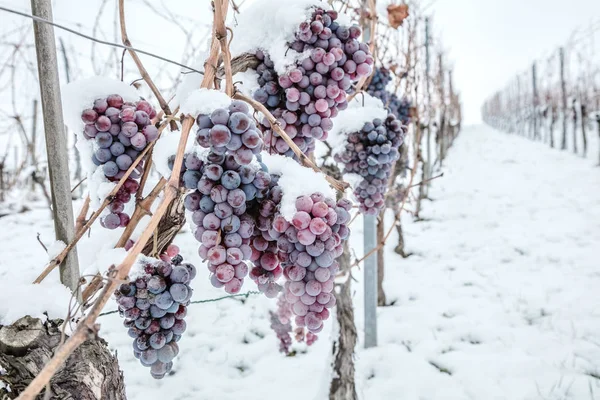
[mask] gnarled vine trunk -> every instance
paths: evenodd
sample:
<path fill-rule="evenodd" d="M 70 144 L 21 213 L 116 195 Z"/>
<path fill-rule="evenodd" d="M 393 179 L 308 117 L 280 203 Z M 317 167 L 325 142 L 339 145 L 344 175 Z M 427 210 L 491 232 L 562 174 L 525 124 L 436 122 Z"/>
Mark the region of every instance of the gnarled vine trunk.
<path fill-rule="evenodd" d="M 25 316 L 14 323 L 0 328 L 0 396 L 2 400 L 14 399 L 23 391 L 51 358 L 61 341 L 60 321 L 45 321 Z M 110 352 L 105 341 L 99 338 L 88 340 L 76 349 L 50 381 L 51 399 L 93 400 L 126 400 L 123 374 L 119 369 L 117 357 Z M 37 397 L 44 400 L 45 391 Z"/>
<path fill-rule="evenodd" d="M 355 381 L 354 350 L 357 342 L 357 332 L 354 320 L 354 313 L 351 294 L 351 278 L 349 274 L 346 282 L 341 285 L 336 285 L 339 290 L 333 290 L 337 301 L 336 314 L 337 312 L 337 322 L 339 329 L 339 335 L 333 344 L 333 378 L 330 385 L 330 389 L 329 400 L 357 400 Z M 338 259 L 341 271 L 349 272 L 350 264 L 350 255 L 347 241 L 344 247 L 344 252 Z"/>

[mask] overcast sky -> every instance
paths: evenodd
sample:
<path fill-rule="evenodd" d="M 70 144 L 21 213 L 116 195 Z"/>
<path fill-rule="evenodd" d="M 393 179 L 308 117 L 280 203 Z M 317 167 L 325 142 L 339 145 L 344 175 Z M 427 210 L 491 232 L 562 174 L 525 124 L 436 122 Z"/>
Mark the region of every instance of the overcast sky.
<path fill-rule="evenodd" d="M 455 68 L 455 85 L 462 93 L 465 123 L 476 123 L 480 121 L 480 107 L 486 97 L 497 89 L 504 86 L 516 73 L 530 67 L 533 60 L 548 53 L 567 41 L 572 32 L 579 27 L 588 27 L 593 20 L 600 21 L 600 0 L 437 0 L 431 8 L 434 14 L 433 21 L 435 31 L 440 33 L 445 47 L 449 49 Z M 597 43 L 600 43 L 600 31 L 596 32 Z"/>
<path fill-rule="evenodd" d="M 454 65 L 455 87 L 462 92 L 465 123 L 476 123 L 480 121 L 480 107 L 487 96 L 503 86 L 517 73 L 531 67 L 533 59 L 546 55 L 567 41 L 576 28 L 588 28 L 594 18 L 600 22 L 600 0 L 426 0 L 434 2 L 429 10 L 433 15 L 432 22 L 434 31 L 449 51 L 450 60 Z M 141 5 L 141 0 L 126 0 L 130 10 L 138 10 L 137 15 L 129 14 L 128 22 L 131 38 L 139 47 L 150 48 L 161 55 L 175 59 L 181 59 L 183 37 L 181 32 Z M 100 0 L 53 0 L 56 20 L 86 32 L 90 33 Z M 181 22 L 195 21 L 196 27 L 201 28 L 209 19 L 208 0 L 173 0 L 168 3 L 171 10 L 184 11 Z M 0 0 L 0 4 L 25 10 L 29 10 L 29 0 Z M 9 29 L 13 19 L 22 23 L 22 18 L 1 14 L 0 30 Z M 112 7 L 108 7 L 103 16 L 106 20 L 108 39 L 112 40 L 111 28 L 113 15 Z M 79 40 L 68 34 L 58 31 L 58 37 L 64 37 L 69 42 Z M 81 38 L 81 48 L 89 48 L 90 44 Z M 597 46 L 600 54 L 600 30 L 597 35 Z M 150 0 L 149 4 L 161 4 L 160 0 Z M 143 59 L 153 68 L 152 60 Z"/>

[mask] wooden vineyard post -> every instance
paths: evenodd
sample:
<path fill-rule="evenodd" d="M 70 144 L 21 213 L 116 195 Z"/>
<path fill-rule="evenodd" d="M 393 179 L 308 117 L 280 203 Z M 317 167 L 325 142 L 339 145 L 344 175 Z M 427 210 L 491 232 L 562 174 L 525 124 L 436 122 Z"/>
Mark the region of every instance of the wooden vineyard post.
<path fill-rule="evenodd" d="M 34 32 L 44 125 L 52 199 L 52 209 L 55 229 L 56 239 L 69 244 L 74 236 L 74 219 L 72 207 L 70 176 L 69 172 L 67 142 L 62 110 L 56 49 L 54 31 L 52 25 L 38 22 L 34 22 Z M 60 267 L 60 274 L 61 282 L 73 291 L 77 291 L 79 280 L 79 269 L 76 248 L 67 255 Z M 31 0 L 31 6 L 33 15 L 52 21 L 52 11 L 51 0 Z"/>

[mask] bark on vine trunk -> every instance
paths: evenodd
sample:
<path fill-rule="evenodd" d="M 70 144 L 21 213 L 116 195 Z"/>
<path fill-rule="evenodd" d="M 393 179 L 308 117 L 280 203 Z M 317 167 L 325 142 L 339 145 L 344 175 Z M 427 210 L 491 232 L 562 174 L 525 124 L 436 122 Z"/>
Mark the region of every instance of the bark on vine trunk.
<path fill-rule="evenodd" d="M 0 327 L 0 367 L 4 372 L 0 376 L 0 400 L 15 399 L 30 383 L 52 357 L 61 340 L 60 321 L 46 321 L 26 316 L 11 325 Z M 51 399 L 94 400 L 126 400 L 125 388 L 123 375 L 119 368 L 117 357 L 110 352 L 105 341 L 99 338 L 94 338 L 86 341 L 67 359 L 66 363 L 50 380 Z M 44 399 L 45 390 L 37 398 Z"/>
<path fill-rule="evenodd" d="M 357 400 L 357 395 L 355 381 L 354 351 L 357 340 L 357 332 L 354 320 L 354 313 L 351 294 L 351 277 L 348 273 L 348 277 L 345 283 L 337 286 L 334 292 L 337 302 L 336 312 L 339 329 L 339 335 L 337 339 L 333 344 L 333 354 L 334 358 L 333 367 L 333 378 L 330 385 L 330 389 L 329 400 Z M 348 271 L 350 267 L 350 254 L 347 242 L 344 246 L 344 252 L 338 259 L 341 271 Z"/>

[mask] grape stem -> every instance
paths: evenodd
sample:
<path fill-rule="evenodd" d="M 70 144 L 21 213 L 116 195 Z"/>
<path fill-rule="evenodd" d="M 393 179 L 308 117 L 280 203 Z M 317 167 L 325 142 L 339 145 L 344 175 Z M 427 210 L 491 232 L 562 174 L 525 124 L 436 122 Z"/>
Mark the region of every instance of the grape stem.
<path fill-rule="evenodd" d="M 252 106 L 256 110 L 264 114 L 271 126 L 288 145 L 303 165 L 309 167 L 315 171 L 315 172 L 322 173 L 318 166 L 308 157 L 307 157 L 293 141 L 281 127 L 279 123 L 264 105 L 257 101 L 246 96 L 239 92 L 236 92 L 233 97 L 246 102 Z M 343 192 L 350 185 L 346 182 L 338 180 L 326 174 L 323 174 L 330 185 L 340 192 Z"/>
<path fill-rule="evenodd" d="M 232 73 L 231 56 L 227 39 L 227 30 L 225 24 L 225 19 L 224 10 L 226 14 L 226 7 L 227 1 L 215 0 L 214 5 L 215 34 L 214 36 L 219 41 L 223 60 L 226 79 L 226 94 L 231 97 L 234 92 Z"/>
<path fill-rule="evenodd" d="M 116 269 L 112 278 L 104 288 L 86 316 L 82 320 L 71 337 L 62 345 L 56 351 L 52 358 L 19 396 L 17 400 L 34 400 L 40 392 L 73 351 L 87 339 L 95 336 L 99 328 L 95 321 L 108 301 L 121 282 L 127 278 L 128 274 L 140 253 L 158 225 L 169 205 L 179 194 L 179 184 L 181 168 L 187 139 L 195 120 L 192 116 L 187 116 L 182 125 L 182 131 L 172 173 L 165 189 L 165 196 L 149 223 L 142 233 L 140 237 L 129 251 L 124 259 Z"/>
<path fill-rule="evenodd" d="M 125 19 L 124 0 L 119 0 L 119 16 L 122 40 L 122 41 L 137 67 L 143 79 L 148 85 L 151 90 L 158 101 L 162 110 L 164 111 L 165 115 L 171 115 L 172 113 L 167 103 L 149 75 L 136 52 L 131 46 L 132 46 L 127 33 Z M 170 125 L 172 131 L 178 130 L 178 127 L 175 121 L 171 120 Z"/>

